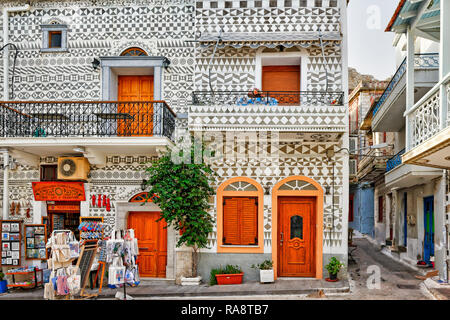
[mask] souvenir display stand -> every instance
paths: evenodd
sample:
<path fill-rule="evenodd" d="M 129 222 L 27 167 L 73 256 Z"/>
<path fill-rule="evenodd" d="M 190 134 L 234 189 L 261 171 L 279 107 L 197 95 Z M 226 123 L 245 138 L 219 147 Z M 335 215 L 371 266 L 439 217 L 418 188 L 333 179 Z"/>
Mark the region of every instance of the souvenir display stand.
<path fill-rule="evenodd" d="M 12 283 L 7 285 L 8 288 L 14 288 L 29 289 L 36 288 L 43 285 L 43 270 L 36 267 L 20 267 L 22 268 L 10 269 L 5 274 L 12 276 Z"/>
<path fill-rule="evenodd" d="M 80 226 L 79 224 L 78 228 L 80 231 L 80 240 L 99 240 L 103 239 L 104 235 L 104 230 L 103 217 L 80 217 Z"/>
<path fill-rule="evenodd" d="M 18 220 L 1 220 L 0 228 L 1 226 L 1 245 L 0 249 L 1 253 L 1 266 L 10 266 L 19 267 L 21 264 L 21 251 L 22 229 L 22 221 Z"/>
<path fill-rule="evenodd" d="M 135 237 L 133 229 L 123 230 L 115 230 L 113 229 L 111 233 L 111 238 L 106 241 L 106 261 L 109 265 L 108 272 L 108 286 L 112 288 L 120 288 L 122 285 L 124 290 L 123 299 L 126 300 L 126 284 L 133 286 L 137 286 L 140 282 L 138 266 L 136 263 L 137 257 L 139 253 L 137 240 Z M 119 292 L 116 295 L 118 298 Z"/>
<path fill-rule="evenodd" d="M 49 300 L 62 299 L 73 299 L 80 289 L 80 282 L 81 278 L 78 266 L 73 266 L 73 261 L 79 257 L 80 253 L 79 243 L 71 230 L 54 230 L 50 238 L 47 243 L 46 247 L 51 249 L 50 257 L 47 262 L 48 264 L 48 268 L 51 270 L 49 282 L 44 285 L 44 298 Z"/>
<path fill-rule="evenodd" d="M 27 260 L 47 260 L 47 248 L 46 250 L 47 237 L 46 224 L 25 224 L 25 249 L 26 247 L 25 258 Z"/>
<path fill-rule="evenodd" d="M 95 256 L 97 253 L 98 245 L 97 240 L 86 240 L 83 245 L 81 250 L 80 257 L 79 257 L 76 265 L 78 270 L 80 271 L 80 290 L 81 288 L 80 296 L 83 298 L 90 298 L 98 296 L 98 294 L 85 294 L 85 289 L 89 275 L 91 271 Z"/>

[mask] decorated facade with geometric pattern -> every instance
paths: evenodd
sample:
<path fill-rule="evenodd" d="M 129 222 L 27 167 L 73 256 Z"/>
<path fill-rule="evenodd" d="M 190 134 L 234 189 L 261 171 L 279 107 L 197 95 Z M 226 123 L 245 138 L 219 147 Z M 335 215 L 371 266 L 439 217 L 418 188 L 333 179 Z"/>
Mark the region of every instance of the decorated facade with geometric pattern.
<path fill-rule="evenodd" d="M 218 254 L 217 224 L 209 237 L 208 248 L 201 251 L 200 274 L 206 279 L 216 260 L 241 265 L 252 280 L 251 264 L 272 257 L 275 249 L 273 188 L 283 179 L 299 176 L 314 180 L 323 195 L 320 205 L 323 218 L 320 222 L 322 267 L 332 255 L 347 261 L 348 156 L 341 148 L 348 148 L 348 109 L 346 105 L 346 1 L 336 0 L 249 1 L 151 0 L 46 0 L 30 2 L 29 10 L 8 13 L 9 41 L 17 46 L 18 54 L 14 67 L 14 48 L 9 50 L 9 101 L 105 101 L 105 86 L 111 85 L 104 72 L 104 61 L 118 57 L 128 48 L 140 48 L 149 57 L 165 57 L 171 62 L 161 70 L 160 98 L 166 102 L 177 116 L 176 128 L 178 133 L 185 132 L 225 136 L 230 134 L 254 137 L 259 141 L 266 135 L 277 137 L 264 145 L 244 145 L 244 152 L 253 155 L 246 157 L 229 156 L 238 151 L 235 146 L 223 145 L 223 158 L 214 159 L 211 164 L 218 177 L 214 189 L 231 178 L 246 177 L 252 179 L 263 188 L 263 250 L 259 254 L 249 253 L 244 260 L 242 253 Z M 82 205 L 82 216 L 102 216 L 109 230 L 117 226 L 121 218 L 118 207 L 142 191 L 141 186 L 148 163 L 158 155 L 158 147 L 131 144 L 106 151 L 92 142 L 86 149 L 102 150 L 103 164 L 91 164 L 89 181 L 85 184 L 86 200 Z M 301 87 L 297 104 L 247 104 L 239 102 L 253 88 L 261 88 L 261 68 L 280 58 L 286 57 L 300 65 Z M 21 211 L 10 218 L 36 223 L 44 213 L 34 200 L 31 182 L 39 180 L 39 164 L 55 164 L 61 153 L 56 145 L 40 149 L 38 165 L 31 166 L 16 159 L 17 166 L 9 170 L 10 202 L 21 203 Z M 41 50 L 44 37 L 42 25 L 67 25 L 67 51 L 45 52 Z M 108 195 L 111 201 L 111 211 L 90 204 L 91 195 Z M 83 137 L 63 137 L 72 150 L 83 144 Z M 9 1 L 0 5 L 3 9 L 26 5 L 28 1 Z M 37 152 L 36 146 L 8 146 L 22 152 Z M 4 69 L 0 64 L 0 99 L 4 99 L 3 83 Z M 219 214 L 216 197 L 210 211 L 215 218 Z M 291 190 L 301 190 L 302 182 L 294 182 Z M 264 157 L 266 147 L 272 150 L 274 157 Z M 94 59 L 100 60 L 99 69 L 92 68 Z M 219 92 L 227 98 L 217 101 Z M 23 144 L 25 136 L 14 140 Z M 0 138 L 1 146 L 7 146 L 4 138 Z M 163 142 L 161 149 L 171 143 Z M 322 277 L 323 269 L 316 275 Z M 180 253 L 185 249 L 173 249 Z M 14 71 L 14 86 L 11 80 Z M 180 255 L 173 253 L 175 260 Z M 1 41 L 4 34 L 0 29 Z M 35 140 L 46 141 L 40 137 Z"/>

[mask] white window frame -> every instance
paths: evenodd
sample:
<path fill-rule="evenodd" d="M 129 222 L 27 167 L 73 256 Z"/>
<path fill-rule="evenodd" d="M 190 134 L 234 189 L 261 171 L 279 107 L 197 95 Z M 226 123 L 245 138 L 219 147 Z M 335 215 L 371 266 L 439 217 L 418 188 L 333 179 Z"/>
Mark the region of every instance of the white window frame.
<path fill-rule="evenodd" d="M 67 42 L 67 29 L 68 29 L 67 25 L 61 24 L 48 24 L 44 25 L 41 25 L 42 35 L 42 45 L 41 52 L 66 52 L 68 51 Z M 49 45 L 49 33 L 52 32 L 61 32 L 61 47 L 59 48 L 50 48 Z"/>
<path fill-rule="evenodd" d="M 262 90 L 262 67 L 265 65 L 264 62 L 265 59 L 276 58 L 277 62 L 278 63 L 269 65 L 285 65 L 282 61 L 288 58 L 299 58 L 300 74 L 300 91 L 307 91 L 307 66 L 309 58 L 307 52 L 303 48 L 299 49 L 301 51 L 293 52 L 263 52 L 266 47 L 262 47 L 257 50 L 256 54 L 255 71 L 255 87 Z"/>

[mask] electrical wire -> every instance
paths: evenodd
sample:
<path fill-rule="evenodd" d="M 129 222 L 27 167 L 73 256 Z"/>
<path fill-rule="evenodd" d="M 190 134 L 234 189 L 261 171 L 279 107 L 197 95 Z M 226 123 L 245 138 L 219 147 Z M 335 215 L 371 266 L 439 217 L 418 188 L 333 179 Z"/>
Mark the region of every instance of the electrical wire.
<path fill-rule="evenodd" d="M 12 43 L 6 43 L 1 49 L 0 47 L 0 52 L 2 52 L 6 46 L 11 46 L 15 49 L 15 53 L 14 57 L 12 74 L 11 89 L 11 99 L 14 99 L 14 82 L 15 74 L 16 62 L 18 54 L 18 49 L 16 45 Z"/>

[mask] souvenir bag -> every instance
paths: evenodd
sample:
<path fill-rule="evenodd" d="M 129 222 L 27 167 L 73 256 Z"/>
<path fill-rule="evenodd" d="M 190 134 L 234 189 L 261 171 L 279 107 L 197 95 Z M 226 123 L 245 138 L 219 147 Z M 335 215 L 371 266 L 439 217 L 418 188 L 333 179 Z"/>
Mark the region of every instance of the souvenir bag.
<path fill-rule="evenodd" d="M 118 285 L 124 283 L 124 280 L 126 269 L 123 265 L 121 257 L 115 257 L 110 267 L 109 266 L 108 275 L 108 284 L 113 285 Z"/>
<path fill-rule="evenodd" d="M 107 250 L 106 261 L 107 263 L 111 263 L 113 259 L 114 256 L 121 255 L 123 248 L 124 240 L 121 238 L 120 231 L 113 229 L 111 232 L 111 237 L 107 242 L 106 247 L 107 245 Z M 117 236 L 117 232 L 119 232 L 118 234 Z"/>
<path fill-rule="evenodd" d="M 79 243 L 75 238 L 74 234 L 71 232 L 69 235 L 69 242 L 68 242 L 70 253 L 70 258 L 73 259 L 78 258 L 80 254 L 80 248 Z"/>
<path fill-rule="evenodd" d="M 58 277 L 57 278 L 57 294 L 60 295 L 65 295 L 69 294 L 70 291 L 69 290 L 67 279 L 68 278 L 64 269 L 59 269 L 57 273 L 59 273 Z"/>
<path fill-rule="evenodd" d="M 69 261 L 71 259 L 70 254 L 70 248 L 68 242 L 68 237 L 66 232 L 60 232 L 56 234 L 53 234 L 52 236 L 54 243 L 52 243 L 52 252 L 54 261 L 52 262 L 57 262 L 61 263 Z"/>
<path fill-rule="evenodd" d="M 130 268 L 129 272 L 131 273 L 130 279 L 133 279 L 130 281 L 126 281 L 132 286 L 136 286 L 140 284 L 140 278 L 139 273 L 138 266 L 134 261 L 135 261 L 135 257 L 133 257 L 133 262 L 131 267 Z"/>
<path fill-rule="evenodd" d="M 55 299 L 55 291 L 52 283 L 50 281 L 49 283 L 45 283 L 44 288 L 44 299 L 53 300 Z"/>
<path fill-rule="evenodd" d="M 75 266 L 71 266 L 67 268 L 69 276 L 68 275 L 67 281 L 68 287 L 72 295 L 76 294 L 81 288 L 81 276 L 79 270 L 79 268 Z"/>

